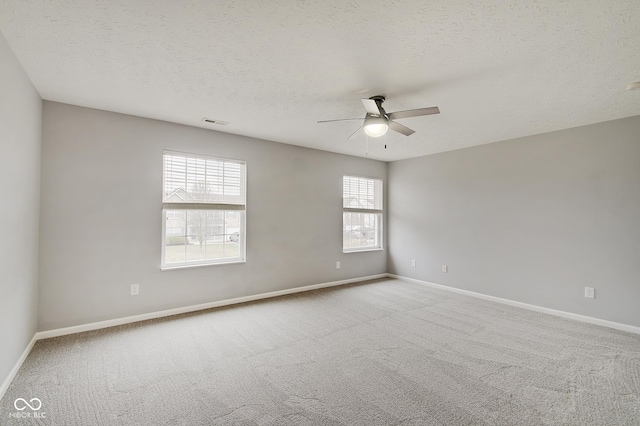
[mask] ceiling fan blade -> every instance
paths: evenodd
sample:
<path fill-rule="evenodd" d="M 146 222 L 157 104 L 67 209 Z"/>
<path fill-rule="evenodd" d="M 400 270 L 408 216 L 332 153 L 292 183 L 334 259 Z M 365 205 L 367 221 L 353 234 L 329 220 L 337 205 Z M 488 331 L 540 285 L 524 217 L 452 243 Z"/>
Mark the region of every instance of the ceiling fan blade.
<path fill-rule="evenodd" d="M 348 140 L 350 140 L 356 137 L 363 128 L 362 126 L 360 127 L 353 133 L 349 136 Z"/>
<path fill-rule="evenodd" d="M 406 136 L 410 136 L 411 134 L 415 133 L 415 131 L 411 129 L 396 122 L 389 120 L 388 123 L 389 128 Z"/>
<path fill-rule="evenodd" d="M 382 114 L 381 113 L 375 100 L 371 99 L 361 99 L 362 102 L 367 113 L 378 116 Z"/>
<path fill-rule="evenodd" d="M 348 118 L 346 119 L 341 119 L 327 120 L 317 121 L 317 123 L 326 123 L 331 122 L 346 121 L 359 120 L 363 120 L 363 118 Z"/>
<path fill-rule="evenodd" d="M 419 116 L 430 115 L 434 114 L 438 114 L 441 112 L 437 106 L 435 107 L 424 108 L 409 110 L 393 112 L 388 114 L 388 118 L 392 120 L 394 119 L 398 119 Z"/>

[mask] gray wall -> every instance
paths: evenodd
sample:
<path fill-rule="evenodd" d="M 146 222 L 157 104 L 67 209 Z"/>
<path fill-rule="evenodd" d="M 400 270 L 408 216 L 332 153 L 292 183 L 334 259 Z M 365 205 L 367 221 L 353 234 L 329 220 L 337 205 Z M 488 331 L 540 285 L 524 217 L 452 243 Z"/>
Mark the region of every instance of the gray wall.
<path fill-rule="evenodd" d="M 0 222 L 1 232 L 0 259 L 0 384 L 3 382 L 36 332 L 37 315 L 38 261 L 38 226 L 39 204 L 41 120 L 42 101 L 4 39 L 0 33 L 0 148 L 2 163 L 0 170 L 1 193 Z"/>
<path fill-rule="evenodd" d="M 163 122 L 44 101 L 42 161 L 42 193 L 39 330 L 45 330 L 307 285 L 372 275 L 386 272 L 386 251 L 342 254 L 342 175 L 348 173 L 386 178 L 386 163 L 314 150 Z M 247 218 L 247 263 L 160 271 L 162 149 L 247 160 L 248 180 Z M 131 283 L 140 283 L 140 296 L 129 295 Z M 334 267 L 340 259 L 341 269 Z"/>
<path fill-rule="evenodd" d="M 640 320 L 640 116 L 397 162 L 389 164 L 389 271 L 395 274 L 550 308 L 638 326 Z M 596 300 L 584 299 L 584 286 L 596 288 Z M 449 273 L 441 273 L 441 264 L 449 265 Z M 410 266 L 411 259 L 417 259 L 416 269 Z"/>

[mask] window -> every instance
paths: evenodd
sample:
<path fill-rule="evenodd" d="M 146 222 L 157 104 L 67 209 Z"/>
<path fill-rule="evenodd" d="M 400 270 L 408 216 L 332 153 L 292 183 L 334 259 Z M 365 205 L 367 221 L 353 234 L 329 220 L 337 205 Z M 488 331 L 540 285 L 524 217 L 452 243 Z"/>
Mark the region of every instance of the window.
<path fill-rule="evenodd" d="M 242 161 L 165 151 L 163 157 L 164 168 L 163 175 L 163 214 L 162 253 L 161 268 L 166 269 L 178 267 L 239 262 L 245 262 L 246 163 Z"/>
<path fill-rule="evenodd" d="M 382 249 L 383 198 L 382 180 L 377 179 L 349 176 L 343 176 L 343 251 L 347 252 Z"/>

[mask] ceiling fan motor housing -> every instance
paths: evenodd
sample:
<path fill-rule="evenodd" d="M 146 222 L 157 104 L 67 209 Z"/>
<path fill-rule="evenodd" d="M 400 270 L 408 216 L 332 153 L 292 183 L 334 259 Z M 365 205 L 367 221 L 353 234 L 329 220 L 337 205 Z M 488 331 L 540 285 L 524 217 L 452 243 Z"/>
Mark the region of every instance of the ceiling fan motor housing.
<path fill-rule="evenodd" d="M 388 124 L 388 119 L 384 116 L 377 116 L 369 114 L 367 114 L 364 121 L 364 126 L 372 125 L 377 124 Z"/>

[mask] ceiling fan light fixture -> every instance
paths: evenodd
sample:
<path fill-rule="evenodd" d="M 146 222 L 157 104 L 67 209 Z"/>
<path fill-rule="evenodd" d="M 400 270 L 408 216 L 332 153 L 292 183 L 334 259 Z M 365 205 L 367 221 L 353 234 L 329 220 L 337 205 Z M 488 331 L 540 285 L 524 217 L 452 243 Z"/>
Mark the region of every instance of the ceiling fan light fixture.
<path fill-rule="evenodd" d="M 382 117 L 370 117 L 365 120 L 364 131 L 368 136 L 373 137 L 380 137 L 384 135 L 387 131 L 389 126 L 388 125 L 386 118 Z"/>

